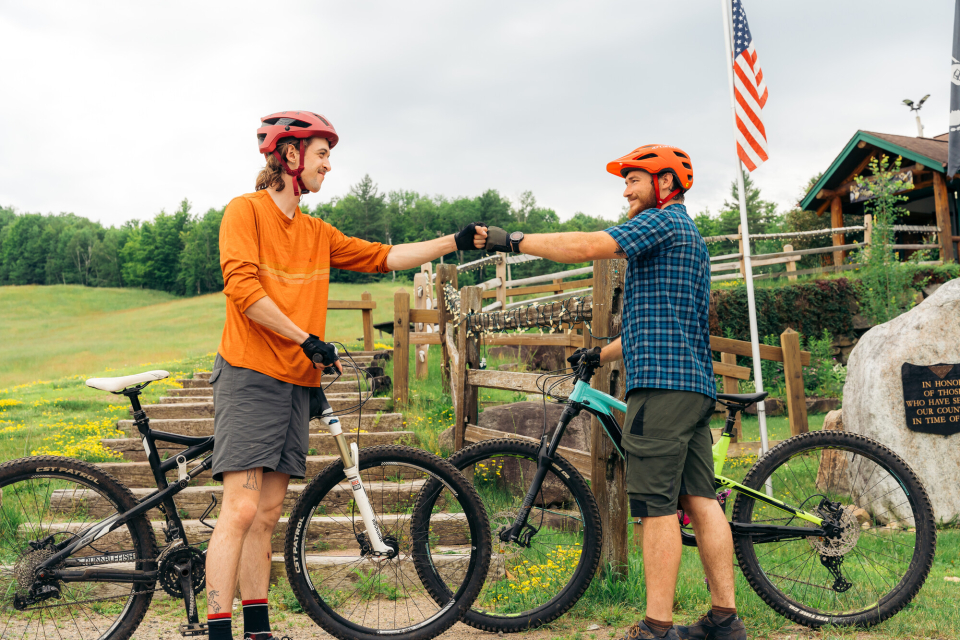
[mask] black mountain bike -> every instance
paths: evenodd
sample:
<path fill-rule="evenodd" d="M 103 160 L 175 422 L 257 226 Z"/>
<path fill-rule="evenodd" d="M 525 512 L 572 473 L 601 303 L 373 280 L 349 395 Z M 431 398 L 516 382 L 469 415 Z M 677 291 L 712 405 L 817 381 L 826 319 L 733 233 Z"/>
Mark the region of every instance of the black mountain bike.
<path fill-rule="evenodd" d="M 737 492 L 730 524 L 741 571 L 757 594 L 780 614 L 803 625 L 873 625 L 899 612 L 918 593 L 932 565 L 937 540 L 932 506 L 919 478 L 900 457 L 884 445 L 859 435 L 835 431 L 810 432 L 782 441 L 747 469 L 733 461 L 729 477 L 721 476 L 737 414 L 767 394 L 718 395 L 729 410 L 725 427 L 714 448 L 715 481 L 721 505 L 732 490 Z M 600 563 L 602 532 L 599 508 L 585 478 L 562 453 L 559 443 L 570 421 L 583 410 L 597 417 L 622 457 L 621 429 L 611 410 L 626 411 L 626 404 L 588 386 L 599 364 L 584 363 L 572 374 L 553 377 L 557 385 L 572 378 L 577 380 L 552 437 L 545 433 L 539 443 L 507 438 L 480 442 L 458 452 L 449 460 L 474 482 L 485 503 L 494 540 L 493 560 L 484 588 L 462 621 L 486 631 L 515 632 L 549 623 L 571 608 L 587 590 Z M 439 602 L 449 595 L 442 582 L 450 580 L 451 567 L 422 578 Z M 680 511 L 683 544 L 696 546 L 696 536 Z"/>
<path fill-rule="evenodd" d="M 202 527 L 217 507 L 215 495 L 199 521 L 186 526 L 178 511 L 175 496 L 210 468 L 214 437 L 192 437 L 152 430 L 139 401 L 140 391 L 151 382 L 169 376 L 164 370 L 123 377 L 87 380 L 88 386 L 127 396 L 158 490 L 139 500 L 125 485 L 95 465 L 66 457 L 44 456 L 17 459 L 0 465 L 0 638 L 126 640 L 137 630 L 156 592 L 184 599 L 187 622 L 180 627 L 183 636 L 206 635 L 195 598 L 205 587 L 205 541 L 190 541 L 188 533 Z M 490 559 L 490 534 L 482 502 L 471 484 L 447 461 L 421 450 L 393 445 L 359 449 L 343 437 L 338 419 L 326 404 L 321 419 L 336 440 L 340 456 L 306 486 L 287 520 L 284 552 L 287 577 L 300 604 L 316 623 L 339 639 L 372 639 L 384 636 L 409 640 L 433 638 L 451 626 L 479 593 Z M 440 601 L 430 596 L 416 577 L 430 567 L 453 563 L 467 567 L 460 581 L 445 583 L 448 596 Z M 161 462 L 155 442 L 171 442 L 187 448 Z M 158 547 L 157 532 L 163 535 L 163 545 Z"/>

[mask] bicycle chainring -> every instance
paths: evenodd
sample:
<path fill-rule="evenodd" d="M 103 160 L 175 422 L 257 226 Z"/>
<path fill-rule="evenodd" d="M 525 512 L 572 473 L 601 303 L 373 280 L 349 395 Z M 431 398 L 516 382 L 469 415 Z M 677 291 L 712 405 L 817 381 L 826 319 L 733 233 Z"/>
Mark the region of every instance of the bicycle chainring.
<path fill-rule="evenodd" d="M 160 585 L 165 592 L 175 598 L 183 598 L 184 594 L 180 579 L 180 575 L 176 565 L 184 563 L 188 560 L 192 561 L 192 583 L 194 595 L 198 595 L 205 589 L 205 553 L 196 547 L 184 547 L 180 542 L 173 546 L 166 548 L 160 555 L 158 559 L 158 577 Z"/>

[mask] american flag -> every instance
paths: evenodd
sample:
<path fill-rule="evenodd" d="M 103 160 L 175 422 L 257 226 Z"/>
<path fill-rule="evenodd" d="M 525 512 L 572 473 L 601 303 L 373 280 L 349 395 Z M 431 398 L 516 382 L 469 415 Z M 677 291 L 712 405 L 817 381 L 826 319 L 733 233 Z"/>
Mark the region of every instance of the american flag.
<path fill-rule="evenodd" d="M 737 139 L 737 148 L 740 159 L 751 172 L 768 159 L 766 135 L 762 119 L 762 109 L 766 102 L 768 95 L 747 19 L 741 0 L 732 0 L 732 34 L 734 53 L 733 69 L 736 107 Z"/>

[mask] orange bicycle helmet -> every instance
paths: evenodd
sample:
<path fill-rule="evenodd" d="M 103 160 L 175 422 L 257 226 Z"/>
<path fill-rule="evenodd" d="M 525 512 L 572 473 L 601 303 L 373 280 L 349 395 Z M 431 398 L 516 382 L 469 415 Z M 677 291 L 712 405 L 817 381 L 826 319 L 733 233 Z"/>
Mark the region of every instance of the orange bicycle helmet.
<path fill-rule="evenodd" d="M 272 153 L 286 173 L 293 177 L 294 194 L 299 197 L 301 190 L 306 190 L 301 178 L 304 167 L 304 149 L 306 140 L 313 137 L 322 137 L 328 140 L 331 150 L 337 143 L 339 138 L 332 124 L 321 115 L 306 111 L 284 111 L 261 117 L 262 126 L 257 130 L 258 145 L 260 153 L 265 154 Z M 299 168 L 292 171 L 276 150 L 278 141 L 290 137 L 299 138 Z"/>
<path fill-rule="evenodd" d="M 653 184 L 658 208 L 679 194 L 691 188 L 693 181 L 693 174 L 691 161 L 687 153 L 676 147 L 665 145 L 650 144 L 639 147 L 626 155 L 607 164 L 606 168 L 609 173 L 620 176 L 626 176 L 627 172 L 636 169 L 642 169 L 655 177 L 664 172 L 669 172 L 673 174 L 677 184 L 681 185 L 664 198 L 660 196 L 658 180 L 654 179 Z"/>

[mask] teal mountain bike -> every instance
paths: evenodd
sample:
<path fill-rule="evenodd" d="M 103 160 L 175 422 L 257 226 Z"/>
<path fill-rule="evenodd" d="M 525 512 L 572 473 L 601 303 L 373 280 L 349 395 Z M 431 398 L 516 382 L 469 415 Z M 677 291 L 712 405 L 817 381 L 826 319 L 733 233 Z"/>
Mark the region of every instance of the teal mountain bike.
<path fill-rule="evenodd" d="M 731 491 L 737 493 L 730 520 L 739 568 L 755 592 L 780 614 L 803 625 L 873 625 L 894 615 L 916 596 L 931 568 L 937 540 L 932 506 L 920 479 L 900 457 L 882 444 L 856 434 L 839 431 L 813 431 L 784 440 L 747 468 L 742 457 L 726 461 L 737 413 L 766 397 L 765 393 L 741 395 L 719 394 L 719 401 L 729 409 L 725 425 L 713 448 L 717 497 L 724 506 Z M 513 438 L 487 440 L 462 449 L 449 460 L 473 482 L 484 501 L 494 542 L 493 555 L 484 588 L 462 620 L 475 627 L 490 631 L 515 632 L 549 623 L 570 609 L 589 587 L 600 563 L 602 532 L 599 508 L 584 477 L 565 456 L 560 441 L 572 419 L 585 410 L 597 418 L 622 457 L 621 428 L 612 411 L 626 412 L 626 404 L 589 386 L 599 363 L 583 361 L 574 372 L 552 377 L 554 384 L 542 386 L 546 396 L 563 381 L 577 380 L 553 434 L 544 433 L 539 443 Z M 445 574 L 457 567 L 449 565 L 421 578 L 437 602 L 450 597 L 445 585 L 462 579 Z M 695 546 L 697 537 L 680 511 L 682 543 Z"/>

